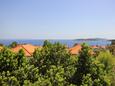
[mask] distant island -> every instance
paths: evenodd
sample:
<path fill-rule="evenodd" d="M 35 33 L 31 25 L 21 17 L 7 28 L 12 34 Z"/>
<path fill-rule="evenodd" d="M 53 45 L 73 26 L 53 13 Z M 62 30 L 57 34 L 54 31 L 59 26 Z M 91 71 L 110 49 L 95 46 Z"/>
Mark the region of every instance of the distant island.
<path fill-rule="evenodd" d="M 101 38 L 82 38 L 80 39 L 76 39 L 74 40 L 83 41 L 97 41 L 101 40 L 110 41 L 109 39 Z"/>

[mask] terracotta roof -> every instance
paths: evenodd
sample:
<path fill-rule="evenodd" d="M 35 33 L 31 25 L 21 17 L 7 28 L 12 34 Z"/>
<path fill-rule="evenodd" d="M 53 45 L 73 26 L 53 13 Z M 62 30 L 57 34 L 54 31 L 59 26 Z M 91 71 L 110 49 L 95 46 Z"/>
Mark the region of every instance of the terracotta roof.
<path fill-rule="evenodd" d="M 78 54 L 81 49 L 82 48 L 80 44 L 78 44 L 73 47 L 69 49 L 70 53 L 73 54 Z"/>
<path fill-rule="evenodd" d="M 104 49 L 108 46 L 99 46 Z"/>
<path fill-rule="evenodd" d="M 80 51 L 82 47 L 80 44 L 78 44 L 76 45 L 71 48 L 69 48 L 70 53 L 74 55 L 79 54 Z M 93 49 L 105 48 L 105 46 L 91 46 L 92 50 Z M 92 51 L 92 53 L 93 53 L 93 52 Z"/>
<path fill-rule="evenodd" d="M 91 48 L 95 48 L 93 49 L 98 48 L 99 48 L 99 46 L 93 45 L 95 46 L 91 46 Z"/>
<path fill-rule="evenodd" d="M 107 47 L 103 45 L 104 46 L 90 46 L 94 49 L 96 49 L 97 47 L 97 49 L 101 48 L 105 49 Z"/>
<path fill-rule="evenodd" d="M 18 45 L 14 48 L 11 49 L 12 51 L 17 53 L 17 51 L 18 53 L 20 49 L 23 49 L 25 54 L 25 56 L 29 57 L 33 55 L 33 53 L 35 50 L 36 49 L 42 47 L 40 46 L 36 46 L 29 44 L 20 44 Z"/>

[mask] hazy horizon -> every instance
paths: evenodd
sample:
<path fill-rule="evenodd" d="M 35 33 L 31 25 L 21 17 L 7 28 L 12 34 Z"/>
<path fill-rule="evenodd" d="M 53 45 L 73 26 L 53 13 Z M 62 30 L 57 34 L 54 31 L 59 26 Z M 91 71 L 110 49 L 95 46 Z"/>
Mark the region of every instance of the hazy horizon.
<path fill-rule="evenodd" d="M 85 38 L 42 38 L 44 39 L 40 38 L 4 38 L 0 39 L 1 40 L 74 40 L 85 39 L 83 40 L 88 39 L 100 39 L 111 40 L 115 40 L 114 38 L 99 38 L 93 37 L 95 38 L 91 38 L 85 37 L 87 38 L 83 37 Z"/>
<path fill-rule="evenodd" d="M 114 39 L 115 37 L 115 1 L 113 0 L 70 0 L 56 0 L 58 1 L 50 0 L 0 0 L 0 39 L 73 39 L 92 38 L 97 38 Z"/>

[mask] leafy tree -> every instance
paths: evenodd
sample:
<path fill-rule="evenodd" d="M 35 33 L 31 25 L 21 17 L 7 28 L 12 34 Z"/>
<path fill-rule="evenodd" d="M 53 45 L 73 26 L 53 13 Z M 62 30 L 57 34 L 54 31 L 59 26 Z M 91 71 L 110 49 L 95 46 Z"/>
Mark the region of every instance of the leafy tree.
<path fill-rule="evenodd" d="M 110 72 L 113 72 L 111 68 L 112 68 L 114 62 L 113 59 L 114 58 L 112 54 L 111 56 L 111 53 L 107 51 L 99 51 L 97 55 L 96 53 L 96 56 L 92 55 L 92 51 L 93 52 L 91 48 L 85 44 L 82 45 L 82 48 L 79 55 L 75 56 L 70 54 L 66 46 L 59 43 L 56 43 L 52 44 L 48 41 L 45 41 L 43 47 L 40 49 L 36 49 L 34 53 L 32 58 L 26 58 L 23 50 L 21 50 L 16 54 L 12 52 L 7 48 L 3 48 L 0 52 L 0 86 L 77 86 L 110 86 L 112 81 L 112 85 L 114 86 L 114 81 L 113 83 L 114 77 L 110 74 L 113 74 Z"/>
<path fill-rule="evenodd" d="M 90 47 L 86 46 L 88 45 L 83 44 L 82 47 L 80 54 L 78 57 L 77 67 L 76 65 L 77 69 L 75 75 L 71 78 L 73 79 L 72 82 L 76 84 L 81 85 L 84 74 L 85 75 L 90 72 L 90 68 L 91 64 L 90 66 L 91 62 L 91 58 L 93 58 L 91 56 Z"/>
<path fill-rule="evenodd" d="M 115 45 L 110 45 L 106 47 L 108 48 L 107 49 L 115 56 Z"/>
<path fill-rule="evenodd" d="M 50 68 L 50 65 L 61 66 L 59 65 L 66 67 L 70 65 L 68 64 L 73 64 L 73 62 L 71 56 L 69 52 L 65 46 L 59 43 L 56 43 L 52 44 L 48 42 L 48 43 L 45 41 L 44 47 L 40 50 L 38 49 L 34 52 L 33 56 L 35 60 L 34 61 L 32 60 L 34 63 L 34 65 L 40 68 L 41 68 L 41 73 L 43 73 L 44 74 L 47 70 L 48 69 Z M 46 45 L 47 43 L 49 45 Z"/>
<path fill-rule="evenodd" d="M 115 84 L 115 57 L 108 51 L 102 51 L 104 52 L 99 52 L 101 53 L 97 56 L 97 60 L 99 60 L 103 65 L 104 63 L 104 68 L 107 72 L 109 76 L 107 77 L 111 77 L 110 78 L 112 82 L 112 86 L 114 86 Z"/>
<path fill-rule="evenodd" d="M 115 64 L 115 59 L 113 55 L 108 51 L 102 51 L 104 52 L 99 52 L 101 53 L 97 56 L 97 60 L 99 60 L 103 65 L 104 63 L 105 69 L 107 72 L 111 71 L 112 68 Z"/>
<path fill-rule="evenodd" d="M 19 86 L 19 83 L 17 79 L 15 78 L 17 77 L 12 76 L 11 77 L 7 77 L 1 78 L 0 76 L 0 81 L 1 83 L 2 81 L 1 86 Z"/>
<path fill-rule="evenodd" d="M 46 76 L 50 79 L 50 83 L 51 82 L 53 86 L 62 86 L 66 83 L 64 83 L 66 80 L 65 81 L 66 77 L 64 77 L 64 68 L 63 68 L 60 66 L 56 67 L 55 65 L 51 65 L 53 66 L 49 66 L 51 67 L 50 70 L 47 71 L 47 75 Z"/>
<path fill-rule="evenodd" d="M 3 48 L 0 52 L 0 72 L 5 71 L 14 71 L 17 67 L 17 62 L 15 58 L 15 54 L 8 49 L 7 48 Z"/>
<path fill-rule="evenodd" d="M 45 42 L 45 43 L 43 47 L 41 48 L 43 49 L 38 49 L 34 52 L 33 57 L 35 58 L 30 59 L 30 63 L 35 65 L 35 66 L 39 68 L 40 75 L 41 74 L 45 76 L 47 75 L 47 71 L 52 70 L 52 67 L 51 66 L 53 65 L 58 68 L 58 67 L 62 66 L 60 67 L 64 68 L 64 77 L 66 77 L 66 81 L 69 82 L 69 80 L 72 74 L 74 74 L 75 70 L 75 64 L 77 60 L 77 57 L 76 56 L 72 56 L 69 52 L 66 46 L 59 43 L 57 43 L 51 44 L 50 42 L 46 41 Z M 56 78 L 53 76 L 52 76 L 52 77 Z"/>
<path fill-rule="evenodd" d="M 13 48 L 17 46 L 19 44 L 17 42 L 13 42 L 8 46 L 11 48 Z"/>
<path fill-rule="evenodd" d="M 16 58 L 18 62 L 18 68 L 20 65 L 21 67 L 24 62 L 25 58 L 25 54 L 23 50 L 24 49 L 20 49 L 18 53 L 17 54 Z"/>
<path fill-rule="evenodd" d="M 20 85 L 22 86 L 25 82 L 25 80 L 31 82 L 29 83 L 33 83 L 37 81 L 39 77 L 39 72 L 38 68 L 35 68 L 34 65 L 27 65 L 23 67 L 19 67 L 19 69 L 13 72 L 12 75 L 16 77 L 19 82 Z"/>
<path fill-rule="evenodd" d="M 43 46 L 43 47 L 47 46 L 51 46 L 52 44 L 47 40 L 45 40 Z"/>
<path fill-rule="evenodd" d="M 109 78 L 107 77 L 107 73 L 104 69 L 104 65 L 100 63 L 100 62 L 95 59 L 91 53 L 92 52 L 90 47 L 85 44 L 83 44 L 82 47 L 80 54 L 78 58 L 77 67 L 76 65 L 77 69 L 75 73 L 72 78 L 72 83 L 73 83 L 79 86 L 110 86 L 110 82 L 111 83 Z"/>

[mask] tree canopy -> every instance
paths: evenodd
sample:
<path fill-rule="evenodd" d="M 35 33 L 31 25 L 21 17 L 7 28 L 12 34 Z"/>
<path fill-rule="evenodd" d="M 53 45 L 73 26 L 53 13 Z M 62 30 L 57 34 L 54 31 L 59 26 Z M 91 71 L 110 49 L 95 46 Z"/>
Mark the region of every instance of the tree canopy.
<path fill-rule="evenodd" d="M 114 77 L 112 77 L 115 72 L 114 70 L 113 72 L 114 65 L 112 61 L 114 61 L 114 56 L 108 51 L 104 52 L 100 51 L 100 53 L 96 55 L 96 56 L 92 54 L 92 50 L 88 45 L 84 44 L 82 44 L 82 48 L 79 54 L 77 55 L 71 55 L 68 49 L 65 45 L 59 43 L 55 43 L 53 44 L 48 41 L 45 41 L 43 47 L 39 49 L 36 49 L 34 53 L 33 52 L 33 57 L 30 58 L 26 57 L 23 50 L 21 50 L 17 53 L 13 53 L 10 49 L 6 48 L 3 48 L 0 52 L 0 86 L 109 86 L 113 85 L 114 86 Z"/>

